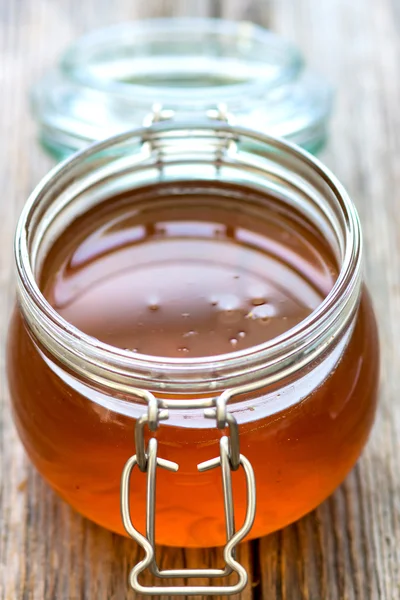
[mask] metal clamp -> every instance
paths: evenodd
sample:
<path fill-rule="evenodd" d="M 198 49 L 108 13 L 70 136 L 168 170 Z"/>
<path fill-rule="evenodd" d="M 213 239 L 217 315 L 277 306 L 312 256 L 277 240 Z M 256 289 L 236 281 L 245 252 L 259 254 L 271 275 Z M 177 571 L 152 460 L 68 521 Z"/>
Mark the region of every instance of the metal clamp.
<path fill-rule="evenodd" d="M 147 412 L 137 420 L 135 428 L 135 440 L 136 454 L 128 459 L 123 470 L 121 482 L 121 513 L 124 526 L 128 534 L 141 545 L 145 552 L 145 558 L 134 566 L 130 573 L 129 579 L 131 587 L 140 594 L 157 596 L 162 595 L 230 595 L 240 593 L 246 585 L 248 577 L 245 568 L 236 561 L 236 546 L 249 532 L 254 522 L 256 505 L 256 491 L 254 473 L 251 464 L 240 452 L 238 425 L 234 415 L 227 411 L 227 404 L 233 395 L 241 392 L 241 388 L 227 390 L 216 399 L 186 401 L 182 400 L 159 400 L 148 391 L 135 389 L 134 393 L 147 402 Z M 199 464 L 197 468 L 201 473 L 221 466 L 226 532 L 226 543 L 223 554 L 226 565 L 224 569 L 190 569 L 160 570 L 155 559 L 155 503 L 157 466 L 175 472 L 179 468 L 177 464 L 157 457 L 157 440 L 151 437 L 146 449 L 144 431 L 146 424 L 151 432 L 155 432 L 162 420 L 168 419 L 168 409 L 176 408 L 191 409 L 200 408 L 204 409 L 204 417 L 214 419 L 219 430 L 228 428 L 229 434 L 221 437 L 218 457 Z M 146 507 L 146 535 L 141 534 L 133 525 L 130 512 L 130 478 L 135 465 L 147 476 Z M 158 578 L 224 578 L 234 572 L 239 576 L 235 585 L 216 586 L 159 586 L 147 587 L 140 584 L 138 580 L 141 573 L 147 569 Z M 155 104 L 151 113 L 146 118 L 143 124 L 146 130 L 143 136 L 143 141 L 157 157 L 159 169 L 163 169 L 163 145 L 156 142 L 151 128 L 154 123 L 174 118 L 174 111 L 164 109 L 161 104 Z M 244 522 L 239 530 L 235 532 L 234 512 L 231 473 L 241 467 L 244 471 L 247 488 L 247 508 Z M 216 130 L 215 159 L 216 168 L 219 169 L 226 151 L 235 148 L 236 139 L 234 134 Z M 206 112 L 206 118 L 230 124 L 231 118 L 225 105 L 219 105 L 215 108 Z"/>
<path fill-rule="evenodd" d="M 162 171 L 164 160 L 164 141 L 157 138 L 153 131 L 152 126 L 158 122 L 174 120 L 177 116 L 175 110 L 164 108 L 161 103 L 154 103 L 150 112 L 145 117 L 142 123 L 145 130 L 142 137 L 144 145 L 156 156 L 158 167 Z M 223 158 L 226 151 L 235 151 L 237 140 L 237 135 L 232 132 L 222 131 L 215 129 L 214 133 L 215 143 L 215 160 L 217 168 L 219 168 L 219 163 L 223 161 Z M 220 103 L 214 108 L 208 109 L 205 113 L 206 119 L 213 121 L 218 121 L 224 124 L 232 125 L 234 122 L 234 118 L 228 111 L 227 107 L 224 103 Z"/>
<path fill-rule="evenodd" d="M 221 395 L 215 402 L 214 407 L 204 409 L 205 418 L 215 418 L 219 429 L 229 428 L 229 437 L 225 435 L 220 440 L 220 456 L 197 465 L 199 473 L 221 466 L 227 543 L 222 551 L 226 565 L 225 569 L 186 569 L 160 570 L 155 559 L 155 503 L 157 466 L 172 471 L 177 471 L 179 467 L 176 463 L 157 457 L 157 440 L 151 437 L 146 450 L 144 444 L 144 426 L 148 424 L 150 431 L 156 431 L 160 420 L 168 419 L 168 411 L 160 408 L 164 403 L 147 392 L 145 396 L 148 402 L 148 411 L 136 422 L 135 435 L 136 454 L 128 459 L 123 470 L 121 481 L 121 513 L 124 526 L 127 532 L 145 551 L 145 558 L 134 566 L 130 573 L 129 580 L 131 586 L 137 593 L 156 596 L 165 595 L 230 595 L 240 593 L 246 585 L 248 578 L 246 570 L 236 559 L 236 546 L 250 531 L 254 521 L 256 506 L 256 491 L 254 474 L 250 461 L 239 452 L 239 442 L 238 427 L 235 417 L 226 410 L 226 395 Z M 146 536 L 142 535 L 133 525 L 130 512 L 130 480 L 133 469 L 136 465 L 147 474 L 146 513 Z M 234 572 L 239 576 L 235 585 L 210 586 L 142 586 L 138 580 L 140 574 L 147 569 L 158 578 L 224 578 Z M 247 496 L 247 505 L 244 523 L 239 530 L 235 531 L 233 494 L 232 489 L 231 472 L 242 466 L 246 478 Z M 186 406 L 190 408 L 189 402 Z"/>

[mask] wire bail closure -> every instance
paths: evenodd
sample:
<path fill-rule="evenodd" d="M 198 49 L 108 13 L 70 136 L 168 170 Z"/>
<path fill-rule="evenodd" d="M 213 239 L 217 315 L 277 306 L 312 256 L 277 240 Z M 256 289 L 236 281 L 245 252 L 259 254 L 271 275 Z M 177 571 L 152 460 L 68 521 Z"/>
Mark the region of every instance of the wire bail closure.
<path fill-rule="evenodd" d="M 141 594 L 154 596 L 167 595 L 185 595 L 189 596 L 202 595 L 230 595 L 240 593 L 246 586 L 248 579 L 247 571 L 236 559 L 236 546 L 250 531 L 254 521 L 256 506 L 256 489 L 253 469 L 248 459 L 240 454 L 238 427 L 234 414 L 227 412 L 223 394 L 215 400 L 215 406 L 205 408 L 204 413 L 205 418 L 215 418 L 219 429 L 229 428 L 229 437 L 225 435 L 220 438 L 220 456 L 196 465 L 201 473 L 221 466 L 226 534 L 227 539 L 223 554 L 226 565 L 224 569 L 186 569 L 160 570 L 155 559 L 155 507 L 157 467 L 176 472 L 179 468 L 178 464 L 158 457 L 157 452 L 158 443 L 155 438 L 151 437 L 145 449 L 144 430 L 146 423 L 152 432 L 156 431 L 160 421 L 168 419 L 168 410 L 164 409 L 165 401 L 158 401 L 153 394 L 141 392 L 140 396 L 148 398 L 148 411 L 137 420 L 135 428 L 135 438 L 136 454 L 129 458 L 124 467 L 121 480 L 121 516 L 126 531 L 145 551 L 145 558 L 133 567 L 129 576 L 129 582 L 134 591 Z M 133 525 L 130 510 L 130 479 L 135 466 L 147 474 L 146 509 L 146 535 L 142 535 Z M 143 586 L 138 579 L 141 573 L 147 569 L 158 578 L 224 578 L 234 572 L 239 576 L 235 585 L 201 586 Z M 246 478 L 247 498 L 246 516 L 243 524 L 239 530 L 235 531 L 234 506 L 231 472 L 237 470 L 242 466 Z M 188 402 L 183 406 L 190 408 L 192 404 Z"/>
<path fill-rule="evenodd" d="M 145 551 L 145 558 L 132 568 L 129 578 L 130 585 L 137 593 L 154 596 L 167 595 L 183 595 L 187 596 L 202 595 L 230 595 L 240 593 L 246 586 L 248 579 L 247 571 L 236 559 L 236 546 L 250 531 L 254 521 L 256 506 L 256 490 L 253 468 L 247 458 L 240 454 L 239 434 L 237 421 L 233 414 L 227 411 L 227 403 L 239 389 L 227 390 L 217 398 L 210 401 L 190 402 L 179 400 L 172 401 L 158 400 L 150 391 L 134 390 L 137 395 L 147 402 L 147 412 L 136 421 L 135 430 L 135 443 L 136 453 L 126 463 L 122 474 L 120 495 L 122 520 L 126 531 Z M 176 472 L 179 468 L 179 464 L 157 457 L 158 441 L 151 436 L 146 449 L 144 432 L 146 424 L 152 433 L 158 429 L 160 422 L 169 418 L 169 408 L 202 408 L 206 419 L 215 419 L 217 428 L 221 430 L 228 428 L 229 436 L 223 435 L 220 440 L 219 456 L 197 465 L 198 472 L 202 472 L 221 467 L 226 533 L 226 543 L 223 554 L 226 565 L 224 569 L 186 569 L 160 570 L 155 559 L 155 508 L 157 467 Z M 146 535 L 141 534 L 133 525 L 130 512 L 130 481 L 133 470 L 136 466 L 147 475 L 146 500 Z M 140 574 L 147 569 L 157 578 L 225 578 L 233 572 L 239 576 L 235 585 L 210 586 L 142 586 L 138 580 Z M 241 466 L 244 470 L 247 492 L 247 508 L 244 522 L 239 530 L 235 532 L 234 506 L 231 471 L 237 471 Z M 151 140 L 151 126 L 155 123 L 174 118 L 174 111 L 164 109 L 161 104 L 155 104 L 151 113 L 145 119 L 143 125 L 150 130 L 143 137 L 143 142 L 149 144 L 150 150 L 157 152 L 160 170 L 162 168 L 162 149 L 154 145 Z M 207 110 L 206 118 L 230 124 L 231 118 L 225 105 L 219 105 L 214 109 Z M 234 139 L 228 135 L 216 149 L 216 167 L 223 153 L 233 147 Z"/>

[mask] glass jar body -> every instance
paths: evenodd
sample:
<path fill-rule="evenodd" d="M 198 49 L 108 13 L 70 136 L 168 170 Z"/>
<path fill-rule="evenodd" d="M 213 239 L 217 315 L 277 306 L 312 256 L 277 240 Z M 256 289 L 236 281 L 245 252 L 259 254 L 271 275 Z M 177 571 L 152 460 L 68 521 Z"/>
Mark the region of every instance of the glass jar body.
<path fill-rule="evenodd" d="M 239 423 L 241 450 L 254 466 L 257 489 L 257 515 L 250 537 L 257 537 L 278 529 L 297 519 L 315 507 L 335 489 L 357 460 L 372 425 L 376 406 L 379 364 L 376 324 L 368 293 L 364 289 L 356 316 L 336 346 L 285 384 L 258 393 L 257 408 L 231 407 Z M 125 462 L 134 452 L 134 417 L 127 403 L 106 404 L 102 390 L 90 387 L 54 363 L 41 348 L 17 306 L 10 327 L 7 353 L 8 375 L 15 421 L 20 437 L 34 465 L 54 489 L 75 509 L 97 523 L 119 533 L 124 533 L 120 513 L 120 477 Z M 199 474 L 195 465 L 218 455 L 219 431 L 199 413 L 198 417 L 162 424 L 156 434 L 159 444 L 158 456 L 179 463 L 178 473 L 168 473 L 160 469 L 157 477 L 156 542 L 162 544 L 189 547 L 222 545 L 226 539 L 219 468 Z M 134 524 L 143 531 L 145 521 L 146 475 L 138 471 L 133 478 L 131 505 Z M 233 478 L 236 519 L 241 523 L 245 510 L 245 485 L 239 472 Z"/>

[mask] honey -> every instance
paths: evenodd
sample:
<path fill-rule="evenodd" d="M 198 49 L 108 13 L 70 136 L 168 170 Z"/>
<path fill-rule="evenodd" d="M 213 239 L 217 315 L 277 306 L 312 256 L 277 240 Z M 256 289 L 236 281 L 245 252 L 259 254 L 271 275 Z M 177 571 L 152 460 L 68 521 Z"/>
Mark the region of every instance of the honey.
<path fill-rule="evenodd" d="M 300 322 L 318 306 L 331 289 L 337 276 L 337 267 L 329 249 L 319 234 L 298 215 L 281 214 L 271 199 L 261 214 L 248 214 L 239 204 L 246 201 L 246 191 L 236 187 L 206 186 L 192 181 L 189 190 L 182 185 L 151 186 L 127 197 L 117 198 L 80 218 L 57 241 L 47 258 L 42 274 L 41 288 L 46 298 L 62 317 L 82 331 L 108 344 L 143 354 L 180 358 L 218 355 L 258 345 L 278 336 Z M 147 208 L 150 199 L 154 205 Z"/>
<path fill-rule="evenodd" d="M 306 217 L 272 196 L 238 185 L 195 181 L 151 184 L 111 197 L 75 219 L 53 243 L 45 259 L 38 278 L 43 295 L 59 315 L 82 332 L 137 357 L 144 355 L 184 361 L 240 353 L 273 340 L 300 324 L 324 301 L 338 278 L 339 265 L 326 239 Z M 263 535 L 287 525 L 315 507 L 334 490 L 357 460 L 372 425 L 376 404 L 379 360 L 376 325 L 368 294 L 364 288 L 353 322 L 339 337 L 335 346 L 281 384 L 248 395 L 231 408 L 238 419 L 241 449 L 254 467 L 257 489 L 257 514 L 251 537 Z M 98 524 L 124 534 L 119 510 L 120 478 L 125 461 L 134 453 L 134 431 L 133 400 L 126 394 L 111 395 L 74 377 L 38 343 L 17 307 L 9 334 L 8 373 L 16 425 L 29 457 L 52 487 L 74 508 Z M 185 547 L 223 545 L 225 538 L 222 494 L 219 469 L 199 474 L 195 465 L 218 455 L 219 430 L 198 411 L 162 425 L 157 432 L 160 457 L 179 463 L 178 473 L 159 472 L 157 481 L 156 542 Z M 131 508 L 135 526 L 144 530 L 146 475 L 138 472 L 132 477 Z M 240 472 L 233 476 L 236 519 L 240 525 L 245 511 L 245 487 Z M 263 209 L 256 209 L 252 200 L 263 194 Z"/>

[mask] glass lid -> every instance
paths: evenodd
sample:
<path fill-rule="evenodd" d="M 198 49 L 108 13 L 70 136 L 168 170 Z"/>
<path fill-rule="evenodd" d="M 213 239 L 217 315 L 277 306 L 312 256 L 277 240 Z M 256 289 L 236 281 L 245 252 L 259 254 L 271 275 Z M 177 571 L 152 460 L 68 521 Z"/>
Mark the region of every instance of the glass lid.
<path fill-rule="evenodd" d="M 307 70 L 297 49 L 276 35 L 251 23 L 208 19 L 149 19 L 115 26 L 88 34 L 73 44 L 62 57 L 55 69 L 45 75 L 32 91 L 33 112 L 39 123 L 41 141 L 48 150 L 60 159 L 90 143 L 141 125 L 156 103 L 174 111 L 174 118 L 192 119 L 223 103 L 237 124 L 288 139 L 315 153 L 324 144 L 331 105 L 331 91 L 325 82 Z"/>

